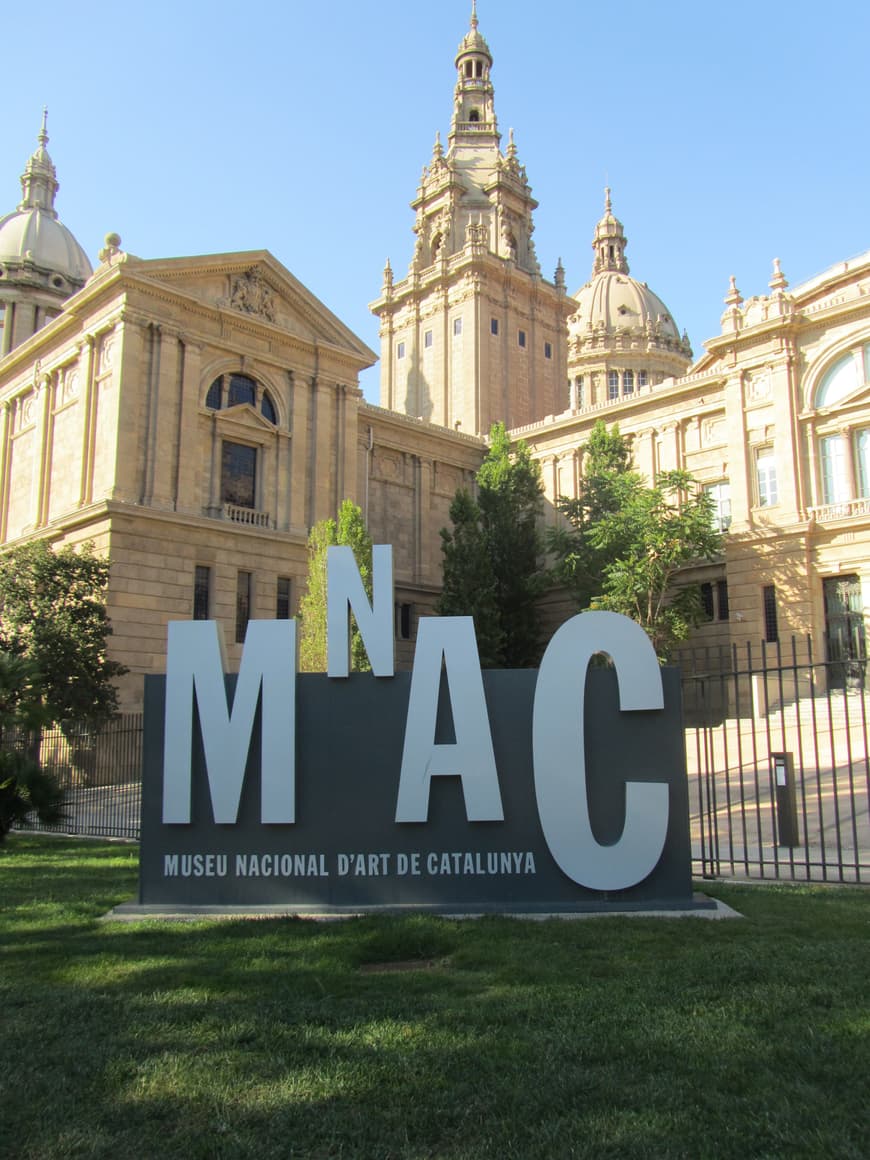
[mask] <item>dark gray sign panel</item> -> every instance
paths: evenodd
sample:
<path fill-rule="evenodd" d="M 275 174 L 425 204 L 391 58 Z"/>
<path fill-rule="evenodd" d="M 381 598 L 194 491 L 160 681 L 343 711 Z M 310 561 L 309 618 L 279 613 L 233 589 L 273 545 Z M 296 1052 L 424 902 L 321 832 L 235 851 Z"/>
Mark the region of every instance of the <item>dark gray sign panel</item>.
<path fill-rule="evenodd" d="M 554 799 L 534 765 L 533 714 L 538 671 L 484 671 L 483 684 L 504 820 L 469 821 L 462 777 L 434 775 L 428 785 L 428 815 L 425 821 L 395 821 L 411 682 L 408 672 L 384 680 L 362 673 L 338 680 L 314 673 L 295 677 L 295 822 L 265 825 L 261 818 L 261 699 L 254 721 L 237 817 L 233 823 L 216 824 L 194 696 L 189 823 L 164 823 L 164 734 L 166 677 L 146 677 L 145 736 L 139 904 L 148 907 L 274 907 L 319 912 L 381 908 L 430 908 L 447 912 L 535 912 L 692 906 L 691 861 L 679 680 L 676 670 L 662 669 L 664 709 L 620 712 L 616 672 L 592 665 L 586 674 L 585 689 L 572 694 L 584 721 L 586 769 L 576 749 L 558 752 L 559 768 L 546 774 L 576 796 L 585 786 L 589 817 L 576 819 L 566 810 L 563 831 L 600 854 L 611 848 L 616 859 L 625 845 L 627 782 L 666 788 L 667 822 L 661 854 L 642 878 L 618 889 L 598 889 L 569 877 L 551 852 L 552 822 L 541 823 L 547 793 L 551 818 Z M 434 741 L 446 747 L 455 739 L 444 677 Z M 228 703 L 231 707 L 237 678 L 225 677 Z"/>

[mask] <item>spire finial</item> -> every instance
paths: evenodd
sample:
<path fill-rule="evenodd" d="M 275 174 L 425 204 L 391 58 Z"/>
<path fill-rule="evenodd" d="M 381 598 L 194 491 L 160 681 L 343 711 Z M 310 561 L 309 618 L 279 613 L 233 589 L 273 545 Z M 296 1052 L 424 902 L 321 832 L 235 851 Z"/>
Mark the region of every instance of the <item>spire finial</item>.
<path fill-rule="evenodd" d="M 472 29 L 477 29 L 478 25 L 478 20 L 476 6 L 476 0 L 472 0 L 472 8 L 471 19 L 470 24 Z"/>
<path fill-rule="evenodd" d="M 41 129 L 38 135 L 39 144 L 43 147 L 48 143 L 47 124 L 47 115 L 48 113 L 47 106 L 43 106 L 42 117 L 42 122 Z"/>
<path fill-rule="evenodd" d="M 742 296 L 736 284 L 736 277 L 731 275 L 729 281 L 729 291 L 724 300 L 727 306 L 737 306 L 742 304 L 743 300 Z"/>
<path fill-rule="evenodd" d="M 783 292 L 788 286 L 788 282 L 782 272 L 780 258 L 773 258 L 773 275 L 768 287 L 775 292 Z"/>
<path fill-rule="evenodd" d="M 605 188 L 605 214 L 609 214 L 612 212 L 611 195 L 611 187 L 607 186 Z"/>

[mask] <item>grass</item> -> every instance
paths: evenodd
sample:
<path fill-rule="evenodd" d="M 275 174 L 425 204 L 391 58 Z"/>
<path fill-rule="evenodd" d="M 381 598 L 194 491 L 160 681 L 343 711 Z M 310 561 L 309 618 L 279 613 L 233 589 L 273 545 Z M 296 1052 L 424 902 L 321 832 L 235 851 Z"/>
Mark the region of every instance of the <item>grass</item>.
<path fill-rule="evenodd" d="M 533 922 L 511 919 L 368 918 L 328 924 L 295 919 L 239 922 L 100 924 L 99 915 L 134 892 L 137 850 L 129 846 L 13 835 L 0 853 L 0 1157 L 312 1158 L 642 1157 L 729 1158 L 866 1158 L 870 1152 L 869 894 L 861 889 L 717 886 L 714 893 L 746 915 L 743 921 L 620 919 Z"/>

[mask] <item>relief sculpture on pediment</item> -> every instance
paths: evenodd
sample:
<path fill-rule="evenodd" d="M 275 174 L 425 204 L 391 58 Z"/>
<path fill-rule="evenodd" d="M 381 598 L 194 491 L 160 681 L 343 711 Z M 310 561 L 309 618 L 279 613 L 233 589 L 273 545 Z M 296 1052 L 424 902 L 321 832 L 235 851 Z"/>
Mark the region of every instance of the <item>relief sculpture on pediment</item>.
<path fill-rule="evenodd" d="M 261 317 L 270 322 L 275 322 L 275 309 L 272 289 L 256 269 L 251 269 L 242 275 L 233 279 L 229 301 L 221 300 L 218 305 L 228 305 L 234 309 Z"/>

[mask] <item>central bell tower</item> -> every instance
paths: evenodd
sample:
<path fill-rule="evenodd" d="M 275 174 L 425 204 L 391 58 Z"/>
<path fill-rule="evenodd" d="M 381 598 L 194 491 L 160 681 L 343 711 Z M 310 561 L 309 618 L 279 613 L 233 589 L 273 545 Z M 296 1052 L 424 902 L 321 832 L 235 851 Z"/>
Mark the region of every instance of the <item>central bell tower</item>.
<path fill-rule="evenodd" d="M 552 283 L 542 278 L 533 240 L 535 202 L 511 132 L 507 149 L 502 153 L 491 78 L 493 56 L 479 28 L 475 2 L 469 29 L 458 46 L 452 117 L 446 154 L 438 134 L 411 207 L 415 212 L 415 247 L 406 277 L 396 281 L 388 260 L 380 298 L 370 306 L 381 322 L 381 406 L 472 435 L 485 435 L 497 419 L 514 428 L 567 408 L 566 320 L 571 311 L 560 263 Z"/>

